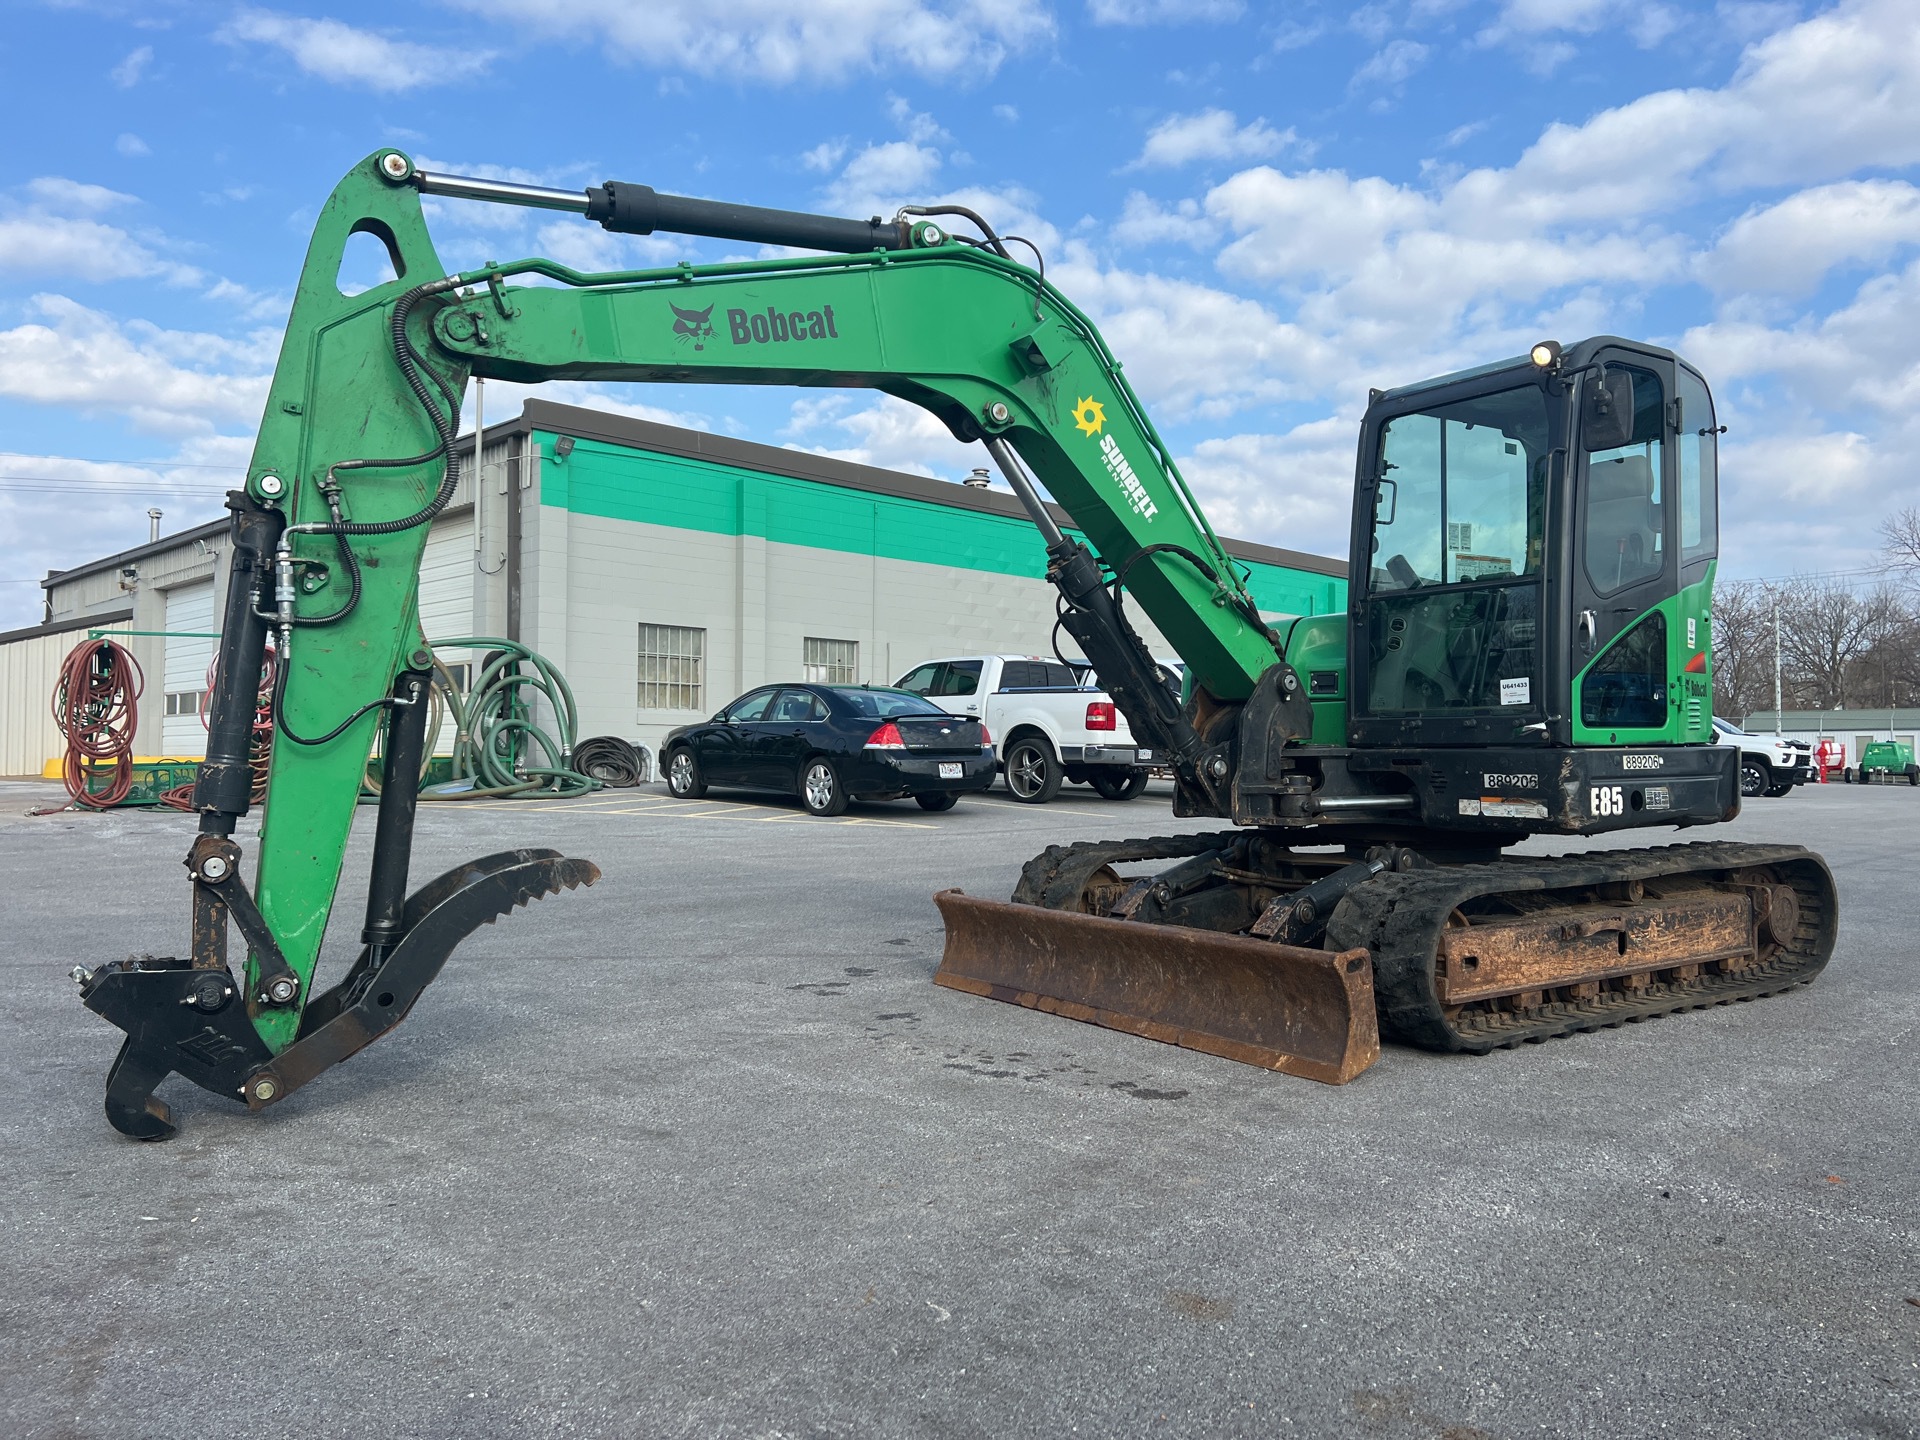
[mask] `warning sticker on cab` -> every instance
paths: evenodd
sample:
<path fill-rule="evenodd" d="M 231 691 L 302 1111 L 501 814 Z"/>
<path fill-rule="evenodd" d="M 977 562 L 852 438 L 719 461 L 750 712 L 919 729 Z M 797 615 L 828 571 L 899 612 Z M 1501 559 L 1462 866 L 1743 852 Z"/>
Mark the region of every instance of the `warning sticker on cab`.
<path fill-rule="evenodd" d="M 1504 706 L 1530 704 L 1530 678 L 1524 677 L 1500 679 L 1500 704 Z"/>

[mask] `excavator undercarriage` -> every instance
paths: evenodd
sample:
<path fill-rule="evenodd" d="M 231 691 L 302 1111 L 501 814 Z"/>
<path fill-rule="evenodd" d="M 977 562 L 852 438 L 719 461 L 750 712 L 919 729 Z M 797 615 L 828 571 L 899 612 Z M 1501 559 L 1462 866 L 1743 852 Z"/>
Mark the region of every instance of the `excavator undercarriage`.
<path fill-rule="evenodd" d="M 1244 830 L 1054 847 L 1027 864 L 1011 905 L 945 892 L 936 897 L 948 929 L 937 983 L 1335 1084 L 1347 1082 L 1374 1061 L 1380 1034 L 1428 1049 L 1477 1053 L 1776 993 L 1813 980 L 1834 948 L 1838 905 L 1825 862 L 1799 847 L 1710 842 L 1549 858 L 1431 859 L 1408 846 L 1374 846 L 1360 856 L 1293 848 L 1268 835 Z M 1039 922 L 1025 906 L 1055 913 Z"/>

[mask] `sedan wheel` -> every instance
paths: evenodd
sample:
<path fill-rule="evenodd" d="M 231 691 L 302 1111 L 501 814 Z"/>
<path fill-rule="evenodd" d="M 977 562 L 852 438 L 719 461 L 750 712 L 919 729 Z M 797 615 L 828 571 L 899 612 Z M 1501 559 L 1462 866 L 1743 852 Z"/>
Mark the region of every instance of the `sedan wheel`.
<path fill-rule="evenodd" d="M 1743 797 L 1754 798 L 1764 795 L 1771 783 L 1765 766 L 1758 761 L 1747 760 L 1742 762 L 1740 773 L 1740 789 Z"/>
<path fill-rule="evenodd" d="M 693 799 L 701 797 L 706 791 L 706 783 L 701 775 L 696 761 L 690 750 L 683 748 L 674 751 L 668 762 L 667 780 L 670 791 L 678 798 Z"/>
<path fill-rule="evenodd" d="M 953 792 L 923 793 L 915 795 L 916 802 L 923 810 L 931 812 L 943 812 L 953 809 L 959 797 Z"/>
<path fill-rule="evenodd" d="M 1058 793 L 1064 781 L 1062 769 L 1049 743 L 1042 737 L 1024 737 L 1009 747 L 1005 759 L 1006 782 L 1013 798 L 1023 803 L 1038 804 L 1050 802 Z"/>
<path fill-rule="evenodd" d="M 802 770 L 800 793 L 804 808 L 812 815 L 823 817 L 837 816 L 847 809 L 848 797 L 831 762 L 820 756 L 806 762 Z"/>

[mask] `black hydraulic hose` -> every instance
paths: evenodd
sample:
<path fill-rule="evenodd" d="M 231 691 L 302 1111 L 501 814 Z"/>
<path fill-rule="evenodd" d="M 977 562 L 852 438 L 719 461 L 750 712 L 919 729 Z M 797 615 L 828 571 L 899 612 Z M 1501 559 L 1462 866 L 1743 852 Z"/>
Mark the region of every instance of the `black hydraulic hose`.
<path fill-rule="evenodd" d="M 958 205 L 938 206 L 902 206 L 897 213 L 901 215 L 932 216 L 958 215 L 972 222 L 982 233 L 991 249 L 1002 258 L 1011 259 L 1001 238 L 984 218 L 975 211 L 967 207 Z"/>
<path fill-rule="evenodd" d="M 284 714 L 284 694 L 287 677 L 293 667 L 283 664 L 276 667 L 272 706 L 274 715 L 280 731 L 293 743 L 307 747 L 318 747 L 329 743 L 343 735 L 354 723 L 373 710 L 390 707 L 403 703 L 390 696 L 382 697 L 361 706 L 333 729 L 322 736 L 310 738 L 302 736 L 292 729 Z"/>
<path fill-rule="evenodd" d="M 450 453 L 457 438 L 453 420 L 436 403 L 420 373 L 422 366 L 406 332 L 407 319 L 420 299 L 455 288 L 456 282 L 451 277 L 413 288 L 397 299 L 390 325 L 394 352 L 404 377 L 435 428 L 439 443 L 423 455 L 400 458 L 371 458 L 342 461 L 329 467 L 329 478 L 337 471 L 378 468 L 403 468 L 425 464 Z M 430 522 L 451 500 L 458 481 L 458 473 L 449 463 L 434 499 L 412 515 L 379 523 L 335 520 L 291 527 L 293 533 L 372 536 L 397 533 Z M 455 397 L 439 375 L 426 367 L 450 404 Z"/>

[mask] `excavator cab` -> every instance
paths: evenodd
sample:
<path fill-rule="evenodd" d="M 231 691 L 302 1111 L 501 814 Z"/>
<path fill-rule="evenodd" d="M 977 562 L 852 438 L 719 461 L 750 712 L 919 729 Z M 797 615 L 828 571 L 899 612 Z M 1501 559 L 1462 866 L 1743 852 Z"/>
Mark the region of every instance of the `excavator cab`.
<path fill-rule="evenodd" d="M 1360 441 L 1350 569 L 1350 742 L 1356 746 L 1615 745 L 1699 744 L 1711 739 L 1706 661 L 1710 578 L 1717 553 L 1716 428 L 1710 392 L 1698 373 L 1670 352 L 1605 336 L 1569 348 L 1544 343 L 1530 356 L 1372 395 Z"/>

